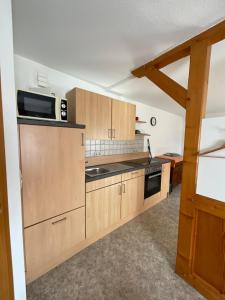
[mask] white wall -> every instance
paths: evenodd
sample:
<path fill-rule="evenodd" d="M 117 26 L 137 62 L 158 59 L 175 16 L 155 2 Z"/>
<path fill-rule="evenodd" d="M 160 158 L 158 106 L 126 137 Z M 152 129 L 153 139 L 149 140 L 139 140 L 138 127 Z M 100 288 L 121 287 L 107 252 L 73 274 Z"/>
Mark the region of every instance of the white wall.
<path fill-rule="evenodd" d="M 21 207 L 20 187 L 19 174 L 18 138 L 17 131 L 16 107 L 14 76 L 13 45 L 12 32 L 11 0 L 0 0 L 0 62 L 1 78 L 3 110 L 3 116 L 6 159 L 7 182 L 8 194 L 9 217 L 10 225 L 11 247 L 14 285 L 15 300 L 22 300 L 26 299 L 25 278 L 24 268 L 23 245 Z"/>
<path fill-rule="evenodd" d="M 197 189 L 197 193 L 205 196 L 225 202 L 225 158 L 218 158 L 200 157 L 199 163 L 198 176 Z M 223 144 L 225 140 L 225 117 L 219 117 L 215 118 L 208 118 L 203 120 L 202 130 L 201 145 L 202 150 L 219 145 Z M 220 156 L 225 157 L 225 150 L 220 150 L 209 155 L 216 156 Z"/>
<path fill-rule="evenodd" d="M 28 89 L 29 87 L 33 87 L 37 85 L 37 71 L 47 75 L 52 90 L 58 95 L 64 97 L 66 92 L 74 87 L 78 87 L 109 96 L 115 98 L 134 103 L 137 105 L 137 115 L 140 119 L 148 121 L 148 124 L 138 125 L 137 128 L 142 130 L 147 133 L 151 134 L 150 140 L 151 142 L 153 155 L 160 154 L 167 152 L 175 152 L 182 153 L 183 149 L 184 119 L 181 117 L 153 107 L 142 104 L 138 102 L 130 101 L 130 100 L 109 92 L 97 86 L 70 76 L 27 59 L 17 55 L 15 55 L 15 67 L 16 89 Z M 157 126 L 153 127 L 149 124 L 150 117 L 156 116 L 158 121 Z"/>

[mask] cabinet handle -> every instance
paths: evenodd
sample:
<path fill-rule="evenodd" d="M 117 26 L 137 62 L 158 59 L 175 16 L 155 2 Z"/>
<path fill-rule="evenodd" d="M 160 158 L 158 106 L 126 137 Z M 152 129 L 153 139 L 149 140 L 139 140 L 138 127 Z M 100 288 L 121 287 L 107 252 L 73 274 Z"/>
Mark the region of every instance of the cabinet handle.
<path fill-rule="evenodd" d="M 112 138 L 115 138 L 115 129 L 112 129 Z"/>
<path fill-rule="evenodd" d="M 84 141 L 84 133 L 81 133 L 82 143 L 81 141 L 81 146 L 85 146 Z"/>
<path fill-rule="evenodd" d="M 126 191 L 125 184 L 123 184 L 123 193 L 127 192 Z"/>
<path fill-rule="evenodd" d="M 122 195 L 122 185 L 119 185 L 119 195 Z"/>
<path fill-rule="evenodd" d="M 60 222 L 67 220 L 67 217 L 65 217 L 56 221 L 52 222 L 52 225 L 54 225 Z"/>
<path fill-rule="evenodd" d="M 110 138 L 111 140 L 112 136 L 112 129 L 108 129 L 108 138 Z"/>

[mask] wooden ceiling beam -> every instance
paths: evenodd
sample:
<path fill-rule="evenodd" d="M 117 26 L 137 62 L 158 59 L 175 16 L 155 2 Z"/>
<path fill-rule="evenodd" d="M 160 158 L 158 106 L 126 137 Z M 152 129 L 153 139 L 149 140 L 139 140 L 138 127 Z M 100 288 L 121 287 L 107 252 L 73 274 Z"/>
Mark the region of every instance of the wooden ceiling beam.
<path fill-rule="evenodd" d="M 167 75 L 153 67 L 152 68 L 148 68 L 145 73 L 145 76 L 154 83 L 167 94 L 171 97 L 179 104 L 184 108 L 186 108 L 187 94 L 187 90 L 175 81 L 167 76 Z"/>
<path fill-rule="evenodd" d="M 154 67 L 158 69 L 162 68 L 176 61 L 189 55 L 190 55 L 190 50 L 192 45 L 196 43 L 196 42 L 205 41 L 209 44 L 207 45 L 212 45 L 224 39 L 225 39 L 225 20 L 221 22 L 194 37 L 183 43 L 170 50 L 149 62 L 143 65 L 132 71 L 133 75 L 140 78 L 141 77 L 145 76 L 145 71 L 150 67 Z"/>

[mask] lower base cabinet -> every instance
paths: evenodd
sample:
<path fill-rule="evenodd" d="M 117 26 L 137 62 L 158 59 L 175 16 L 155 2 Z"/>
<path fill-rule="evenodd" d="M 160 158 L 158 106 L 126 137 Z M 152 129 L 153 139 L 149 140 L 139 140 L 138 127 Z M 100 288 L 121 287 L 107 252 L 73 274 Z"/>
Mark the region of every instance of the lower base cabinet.
<path fill-rule="evenodd" d="M 89 238 L 95 235 L 120 221 L 120 216 L 121 194 L 121 183 L 117 184 L 106 187 L 90 192 L 86 194 L 86 237 Z"/>
<path fill-rule="evenodd" d="M 86 193 L 86 235 L 87 239 L 94 237 L 104 231 L 108 229 L 112 226 L 117 224 L 123 219 L 143 209 L 144 201 L 144 176 L 133 178 L 130 173 L 126 173 L 126 178 L 132 178 L 123 182 L 121 177 L 120 183 L 115 184 Z M 144 173 L 143 169 L 139 175 L 143 175 Z"/>
<path fill-rule="evenodd" d="M 139 177 L 122 182 L 122 191 L 121 212 L 121 217 L 122 219 L 127 217 L 132 214 L 139 211 L 143 208 L 144 202 L 144 176 L 140 176 L 142 177 Z"/>
<path fill-rule="evenodd" d="M 24 230 L 25 247 L 26 267 L 27 277 L 31 278 L 42 272 L 42 270 L 49 266 L 53 265 L 55 261 L 67 251 L 68 251 L 85 239 L 85 207 L 83 207 L 45 221 L 33 226 L 29 227 Z"/>

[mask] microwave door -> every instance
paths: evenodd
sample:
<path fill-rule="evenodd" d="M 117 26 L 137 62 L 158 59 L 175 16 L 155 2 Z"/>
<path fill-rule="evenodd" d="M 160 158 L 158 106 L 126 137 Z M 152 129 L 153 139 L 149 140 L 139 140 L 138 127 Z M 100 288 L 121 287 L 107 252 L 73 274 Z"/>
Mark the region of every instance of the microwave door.
<path fill-rule="evenodd" d="M 56 113 L 55 109 L 56 103 L 56 98 L 54 97 L 47 96 L 23 91 L 19 91 L 18 94 L 18 112 L 20 116 L 28 117 L 30 118 L 51 119 L 56 119 Z"/>

